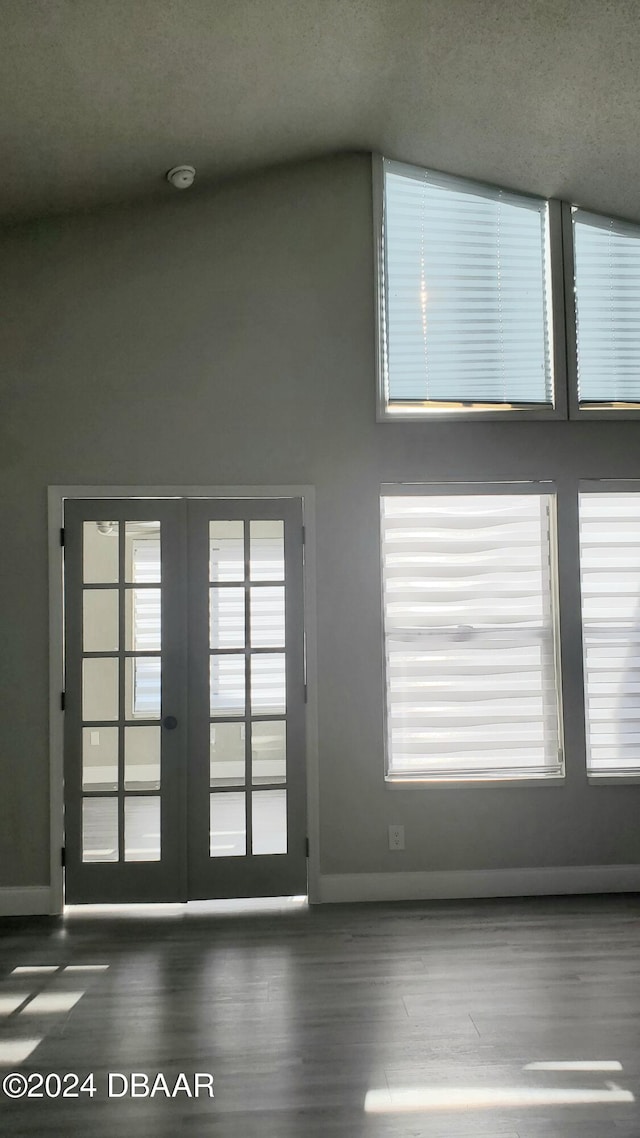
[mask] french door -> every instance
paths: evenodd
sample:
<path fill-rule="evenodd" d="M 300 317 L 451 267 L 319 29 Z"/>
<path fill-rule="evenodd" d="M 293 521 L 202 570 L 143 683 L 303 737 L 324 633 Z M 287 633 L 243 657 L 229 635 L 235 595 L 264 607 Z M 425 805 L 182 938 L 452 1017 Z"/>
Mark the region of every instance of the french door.
<path fill-rule="evenodd" d="M 303 552 L 301 499 L 75 499 L 65 502 L 65 894 L 68 903 L 161 901 L 306 893 L 306 817 L 304 713 Z"/>

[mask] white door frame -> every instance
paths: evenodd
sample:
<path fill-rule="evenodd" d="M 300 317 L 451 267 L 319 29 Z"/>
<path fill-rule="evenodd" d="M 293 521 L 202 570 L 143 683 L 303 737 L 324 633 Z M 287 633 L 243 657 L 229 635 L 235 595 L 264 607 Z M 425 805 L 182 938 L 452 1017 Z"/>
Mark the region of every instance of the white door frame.
<path fill-rule="evenodd" d="M 304 560 L 303 568 L 307 698 L 306 709 L 306 754 L 308 835 L 309 841 L 308 880 L 309 902 L 320 901 L 319 880 L 319 770 L 318 766 L 316 616 L 315 488 L 307 485 L 262 486 L 64 486 L 48 486 L 49 614 L 49 714 L 50 815 L 50 914 L 61 914 L 64 905 L 61 854 L 64 837 L 64 734 L 63 730 L 64 716 L 59 698 L 64 689 L 63 586 L 63 552 L 60 539 L 63 522 L 64 500 L 70 498 L 302 498 L 305 533 Z"/>

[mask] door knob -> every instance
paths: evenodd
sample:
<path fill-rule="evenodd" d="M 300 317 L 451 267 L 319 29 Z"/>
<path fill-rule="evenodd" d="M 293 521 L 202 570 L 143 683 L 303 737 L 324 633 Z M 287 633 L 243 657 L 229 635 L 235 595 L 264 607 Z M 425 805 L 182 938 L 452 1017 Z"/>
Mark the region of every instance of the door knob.
<path fill-rule="evenodd" d="M 168 730 L 172 730 L 176 728 L 178 724 L 176 717 L 169 715 L 163 719 L 163 726 Z"/>

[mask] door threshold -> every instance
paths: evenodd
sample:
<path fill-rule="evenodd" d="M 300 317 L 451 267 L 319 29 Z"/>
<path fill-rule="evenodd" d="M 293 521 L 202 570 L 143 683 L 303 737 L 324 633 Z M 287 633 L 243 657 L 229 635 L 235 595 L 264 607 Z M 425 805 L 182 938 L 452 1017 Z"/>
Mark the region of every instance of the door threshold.
<path fill-rule="evenodd" d="M 65 919 L 111 917 L 140 918 L 183 918 L 193 916 L 250 915 L 262 913 L 287 913 L 308 908 L 308 896 L 302 895 L 289 897 L 264 897 L 202 900 L 171 903 L 145 903 L 64 905 L 63 915 Z"/>

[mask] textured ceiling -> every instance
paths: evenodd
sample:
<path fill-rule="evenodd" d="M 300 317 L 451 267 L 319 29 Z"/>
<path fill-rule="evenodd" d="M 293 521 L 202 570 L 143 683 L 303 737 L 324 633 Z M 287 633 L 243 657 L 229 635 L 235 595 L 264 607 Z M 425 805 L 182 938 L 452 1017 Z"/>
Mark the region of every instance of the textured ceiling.
<path fill-rule="evenodd" d="M 28 217 L 105 203 L 176 193 L 162 181 L 169 166 L 188 161 L 198 168 L 198 186 L 266 165 L 344 150 L 377 150 L 394 157 L 549 196 L 562 196 L 602 211 L 640 218 L 640 0 L 16 0 L 0 0 L 0 134 L 1 144 L 0 217 Z"/>

